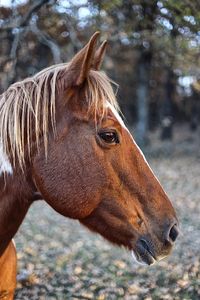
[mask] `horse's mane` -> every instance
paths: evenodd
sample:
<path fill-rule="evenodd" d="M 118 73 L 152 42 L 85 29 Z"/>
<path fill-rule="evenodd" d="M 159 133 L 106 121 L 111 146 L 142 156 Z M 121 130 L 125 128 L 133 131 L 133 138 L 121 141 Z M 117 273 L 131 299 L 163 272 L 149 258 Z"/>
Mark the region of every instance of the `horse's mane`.
<path fill-rule="evenodd" d="M 27 78 L 10 86 L 0 97 L 0 141 L 3 145 L 4 152 L 12 158 L 14 164 L 17 158 L 22 170 L 25 162 L 25 143 L 27 143 L 28 151 L 30 158 L 32 140 L 31 139 L 34 131 L 37 147 L 39 150 L 39 140 L 42 135 L 43 139 L 46 154 L 47 150 L 49 123 L 50 123 L 55 134 L 56 124 L 55 119 L 56 109 L 56 85 L 57 81 L 63 72 L 67 71 L 69 63 L 62 63 L 64 64 L 55 65 L 45 69 L 33 76 L 34 77 Z M 106 109 L 106 105 L 107 101 L 116 108 L 118 109 L 117 101 L 111 85 L 112 81 L 107 77 L 105 73 L 91 69 L 85 83 L 85 91 L 88 107 L 88 111 L 93 110 L 95 117 L 99 112 L 104 113 Z"/>

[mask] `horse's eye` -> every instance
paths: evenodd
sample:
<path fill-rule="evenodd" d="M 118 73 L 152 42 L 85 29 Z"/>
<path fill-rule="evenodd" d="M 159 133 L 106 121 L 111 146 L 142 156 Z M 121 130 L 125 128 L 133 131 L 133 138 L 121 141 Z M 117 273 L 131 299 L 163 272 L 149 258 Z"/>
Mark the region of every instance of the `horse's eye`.
<path fill-rule="evenodd" d="M 119 138 L 117 132 L 113 131 L 101 131 L 103 132 L 99 132 L 99 137 L 105 142 L 109 144 L 118 144 L 119 142 Z"/>

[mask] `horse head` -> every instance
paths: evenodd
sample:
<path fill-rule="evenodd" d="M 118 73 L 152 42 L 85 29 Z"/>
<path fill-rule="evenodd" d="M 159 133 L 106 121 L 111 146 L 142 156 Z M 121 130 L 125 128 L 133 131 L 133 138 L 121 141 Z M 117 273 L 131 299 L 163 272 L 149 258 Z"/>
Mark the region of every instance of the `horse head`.
<path fill-rule="evenodd" d="M 32 172 L 35 184 L 42 196 L 53 208 L 64 216 L 76 219 L 93 231 L 97 232 L 110 241 L 120 246 L 124 246 L 132 251 L 137 261 L 142 263 L 151 264 L 169 254 L 172 247 L 178 235 L 178 223 L 175 212 L 171 203 L 156 177 L 153 173 L 144 156 L 120 116 L 117 103 L 108 77 L 99 70 L 106 48 L 106 41 L 96 51 L 96 44 L 99 33 L 95 33 L 89 42 L 70 62 L 61 67 L 56 78 L 56 96 L 55 113 L 56 133 L 49 129 L 48 136 L 47 156 L 44 146 L 40 146 L 40 151 L 36 151 L 32 160 Z"/>

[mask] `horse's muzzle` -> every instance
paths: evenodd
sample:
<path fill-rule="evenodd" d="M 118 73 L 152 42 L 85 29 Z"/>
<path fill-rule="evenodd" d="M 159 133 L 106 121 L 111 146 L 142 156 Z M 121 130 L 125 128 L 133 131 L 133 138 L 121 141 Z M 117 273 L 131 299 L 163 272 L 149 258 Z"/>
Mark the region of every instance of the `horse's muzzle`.
<path fill-rule="evenodd" d="M 179 230 L 178 226 L 176 222 L 172 223 L 171 224 L 171 225 L 166 227 L 163 233 L 161 240 L 161 245 L 159 241 L 159 248 L 162 250 L 158 252 L 157 247 L 152 243 L 150 238 L 144 237 L 140 237 L 136 243 L 136 245 L 134 251 L 132 251 L 133 256 L 138 263 L 144 264 L 151 265 L 167 256 L 170 253 L 171 249 L 179 234 Z"/>

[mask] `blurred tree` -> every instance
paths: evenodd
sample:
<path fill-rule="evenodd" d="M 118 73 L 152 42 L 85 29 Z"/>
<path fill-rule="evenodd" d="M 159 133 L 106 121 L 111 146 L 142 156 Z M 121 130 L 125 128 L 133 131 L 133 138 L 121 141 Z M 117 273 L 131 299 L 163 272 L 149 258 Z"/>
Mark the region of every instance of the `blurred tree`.
<path fill-rule="evenodd" d="M 190 3 L 186 0 L 170 1 L 149 1 L 145 0 L 112 1 L 112 3 L 105 1 L 99 1 L 90 1 L 91 5 L 96 5 L 101 21 L 97 20 L 102 26 L 107 23 L 108 17 L 110 18 L 109 22 L 113 26 L 109 28 L 113 39 L 117 42 L 125 45 L 127 50 L 131 48 L 133 57 L 135 57 L 133 65 L 129 67 L 129 76 L 135 77 L 133 86 L 134 92 L 130 92 L 136 103 L 135 108 L 137 112 L 136 116 L 137 120 L 136 135 L 139 144 L 145 144 L 147 137 L 148 128 L 153 122 L 155 128 L 156 121 L 160 120 L 161 124 L 161 138 L 164 139 L 172 138 L 172 130 L 175 117 L 174 112 L 176 88 L 178 76 L 184 75 L 185 71 L 183 67 L 183 57 L 191 59 L 184 63 L 187 69 L 194 65 L 194 56 L 187 56 L 192 50 L 198 52 L 198 46 L 200 42 L 199 22 L 200 18 L 198 1 L 194 1 Z M 158 81 L 152 85 L 156 89 L 160 83 L 163 90 L 160 95 L 157 93 L 158 98 L 160 98 L 160 104 L 155 105 L 156 101 L 151 99 L 151 91 L 152 75 L 154 68 L 157 70 L 164 79 L 161 83 Z M 152 102 L 157 113 L 150 109 Z M 129 56 L 129 63 L 131 61 Z"/>
<path fill-rule="evenodd" d="M 104 0 L 73 1 L 69 0 L 31 0 L 21 3 L 13 0 L 11 7 L 4 7 L 0 5 L 0 37 L 1 41 L 0 56 L 0 91 L 4 90 L 13 82 L 30 75 L 51 64 L 66 61 L 83 45 L 95 30 L 101 30 L 103 39 L 109 37 L 109 46 L 104 68 L 120 85 L 119 96 L 123 112 L 130 123 L 136 123 L 136 137 L 141 145 L 146 143 L 149 128 L 155 128 L 161 125 L 161 138 L 172 138 L 172 125 L 181 114 L 183 119 L 186 115 L 184 102 L 180 100 L 184 97 L 184 89 L 179 86 L 181 78 L 198 78 L 200 74 L 200 57 L 199 53 L 200 35 L 200 2 L 196 0 L 159 0 L 129 0 L 125 1 L 119 0 L 108 1 Z M 192 103 L 189 96 L 186 103 Z"/>

